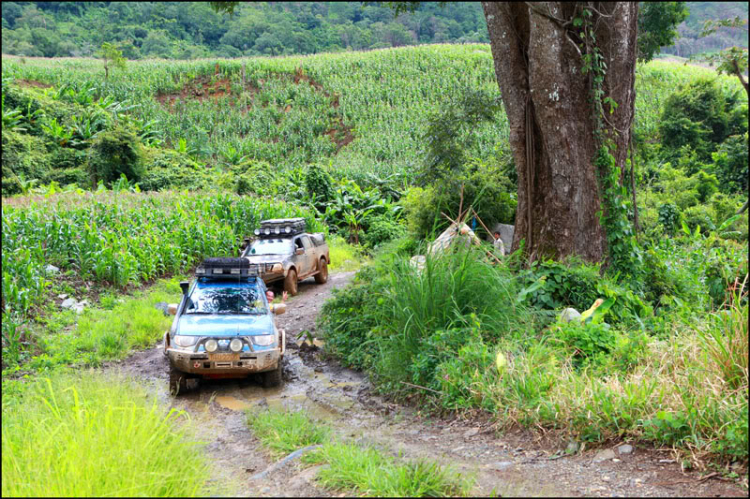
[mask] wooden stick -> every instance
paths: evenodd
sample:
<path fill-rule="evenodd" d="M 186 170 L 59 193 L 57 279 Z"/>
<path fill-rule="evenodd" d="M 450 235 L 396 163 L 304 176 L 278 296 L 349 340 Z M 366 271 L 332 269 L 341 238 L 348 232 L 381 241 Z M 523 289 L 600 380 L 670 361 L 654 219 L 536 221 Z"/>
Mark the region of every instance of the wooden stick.
<path fill-rule="evenodd" d="M 461 220 L 462 209 L 463 205 L 463 200 L 464 184 L 462 184 L 460 194 L 460 201 L 458 217 L 459 218 L 456 219 Z"/>
<path fill-rule="evenodd" d="M 400 383 L 413 387 L 418 388 L 432 392 L 438 394 L 442 394 L 442 392 L 429 388 L 421 386 L 406 382 L 402 381 L 400 381 Z"/>

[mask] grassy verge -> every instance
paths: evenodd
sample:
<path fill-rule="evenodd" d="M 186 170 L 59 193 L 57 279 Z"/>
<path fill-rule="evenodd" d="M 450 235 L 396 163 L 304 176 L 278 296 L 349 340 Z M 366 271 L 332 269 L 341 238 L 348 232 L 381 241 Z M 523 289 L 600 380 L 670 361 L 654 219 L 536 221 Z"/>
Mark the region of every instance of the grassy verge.
<path fill-rule="evenodd" d="M 303 462 L 309 464 L 328 464 L 327 468 L 320 470 L 317 476 L 318 483 L 329 489 L 355 492 L 359 495 L 379 497 L 420 497 L 467 496 L 473 485 L 473 481 L 435 463 L 426 461 L 402 462 L 376 449 L 361 447 L 353 444 L 330 441 L 330 429 L 313 420 L 301 412 L 278 412 L 268 410 L 257 413 L 248 412 L 248 424 L 265 447 L 276 457 L 288 454 L 298 449 L 316 444 L 323 444 L 301 458 Z"/>
<path fill-rule="evenodd" d="M 184 426 L 175 424 L 175 420 L 183 417 L 181 412 L 163 410 L 143 390 L 132 383 L 113 376 L 61 374 L 58 370 L 54 377 L 42 378 L 27 384 L 20 381 L 4 381 L 2 405 L 2 495 L 36 497 L 67 496 L 194 496 L 207 494 L 206 481 L 210 474 L 207 462 Z"/>
<path fill-rule="evenodd" d="M 529 286 L 505 266 L 491 267 L 479 253 L 460 251 L 427 261 L 421 272 L 398 255 L 362 268 L 351 287 L 339 291 L 324 307 L 321 331 L 325 334 L 326 348 L 348 365 L 369 371 L 378 389 L 397 398 L 418 398 L 421 407 L 436 410 L 483 410 L 495 416 L 501 424 L 551 429 L 586 442 L 628 440 L 679 449 L 684 457 L 684 464 L 699 467 L 709 462 L 748 462 L 748 307 L 746 299 L 735 295 L 731 306 L 715 311 L 660 310 L 660 315 L 640 316 L 630 290 L 617 288 L 595 269 L 557 268 L 554 275 Z M 550 312 L 532 303 L 543 296 L 569 303 L 572 288 L 590 304 L 600 291 L 599 285 L 615 303 L 605 317 L 609 322 L 550 322 Z M 593 286 L 587 284 L 589 272 L 596 276 Z M 534 282 L 534 274 L 526 282 Z"/>
<path fill-rule="evenodd" d="M 323 443 L 328 437 L 330 433 L 329 428 L 314 421 L 301 412 L 283 412 L 266 410 L 258 413 L 248 413 L 247 421 L 256 436 L 275 458 L 286 455 L 298 449 L 311 445 Z"/>
<path fill-rule="evenodd" d="M 330 270 L 335 271 L 350 271 L 357 270 L 366 262 L 366 258 L 359 247 L 356 247 L 348 243 L 341 236 L 331 236 L 328 240 L 330 260 L 331 258 Z"/>
<path fill-rule="evenodd" d="M 181 293 L 178 278 L 160 280 L 146 290 L 137 292 L 133 296 L 101 295 L 98 307 L 88 307 L 79 315 L 70 310 L 53 313 L 43 319 L 33 328 L 30 336 L 35 354 L 24 364 L 15 369 L 45 370 L 64 365 L 79 365 L 98 366 L 104 361 L 122 359 L 133 349 L 149 347 L 159 340 L 173 319 L 154 306 L 160 302 L 173 303 L 179 300 Z M 8 374 L 13 370 L 8 368 L 3 374 Z"/>
<path fill-rule="evenodd" d="M 329 489 L 351 491 L 361 495 L 376 497 L 457 497 L 469 496 L 474 481 L 456 473 L 449 467 L 443 467 L 433 462 L 422 460 L 411 462 L 402 462 L 373 448 L 364 448 L 353 444 L 341 443 L 328 443 L 301 458 L 308 464 L 329 464 L 318 472 L 317 479 L 320 484 Z"/>

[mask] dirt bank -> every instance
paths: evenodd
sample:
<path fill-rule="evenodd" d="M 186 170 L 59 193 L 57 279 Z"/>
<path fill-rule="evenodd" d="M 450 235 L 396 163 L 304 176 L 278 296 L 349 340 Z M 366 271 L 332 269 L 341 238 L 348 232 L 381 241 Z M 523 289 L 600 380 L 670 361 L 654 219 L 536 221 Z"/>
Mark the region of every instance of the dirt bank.
<path fill-rule="evenodd" d="M 476 495 L 529 496 L 746 496 L 746 491 L 736 484 L 722 480 L 716 475 L 704 480 L 696 473 L 683 474 L 669 452 L 635 447 L 632 453 L 620 453 L 618 448 L 587 450 L 572 456 L 555 459 L 559 447 L 539 440 L 527 432 L 496 434 L 490 422 L 430 419 L 419 416 L 414 409 L 389 403 L 372 394 L 366 376 L 323 360 L 319 351 L 289 347 L 284 366 L 285 385 L 274 389 L 262 389 L 257 379 L 203 382 L 199 389 L 178 398 L 171 398 L 167 392 L 167 361 L 158 347 L 138 353 L 109 369 L 125 370 L 155 388 L 166 404 L 186 411 L 194 421 L 218 474 L 211 479 L 226 486 L 228 494 L 248 496 L 324 496 L 337 495 L 316 486 L 314 480 L 315 469 L 303 470 L 297 461 L 286 465 L 259 480 L 251 478 L 274 464 L 246 426 L 243 410 L 256 406 L 301 409 L 327 422 L 339 436 L 385 449 L 394 453 L 402 452 L 406 459 L 425 458 L 453 465 L 460 471 L 475 475 L 477 479 Z M 279 326 L 285 328 L 290 343 L 301 331 L 315 331 L 315 318 L 335 287 L 345 286 L 354 273 L 331 274 L 328 284 L 317 286 L 312 279 L 299 284 L 300 294 L 287 300 L 287 313 L 277 318 Z"/>

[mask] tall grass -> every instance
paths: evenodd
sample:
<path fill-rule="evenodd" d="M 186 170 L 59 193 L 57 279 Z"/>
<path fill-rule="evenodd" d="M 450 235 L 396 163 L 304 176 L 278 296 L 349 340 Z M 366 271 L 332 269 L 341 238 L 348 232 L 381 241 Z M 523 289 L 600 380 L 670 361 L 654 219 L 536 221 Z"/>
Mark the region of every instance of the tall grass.
<path fill-rule="evenodd" d="M 363 448 L 353 444 L 339 443 L 329 443 L 303 458 L 304 462 L 329 465 L 319 471 L 316 480 L 327 488 L 338 490 L 352 490 L 359 495 L 374 497 L 461 497 L 469 495 L 474 481 L 457 473 L 450 467 L 442 467 L 436 463 L 427 461 L 401 462 L 373 448 Z"/>
<path fill-rule="evenodd" d="M 131 382 L 113 376 L 75 375 L 61 375 L 37 380 L 21 394 L 11 398 L 3 397 L 2 452 L 2 495 L 31 497 L 76 496 L 100 497 L 107 496 L 198 496 L 207 493 L 206 483 L 211 473 L 200 446 L 191 439 L 189 431 L 176 423 L 184 417 L 176 410 L 166 411 Z"/>
<path fill-rule="evenodd" d="M 404 390 L 403 382 L 420 381 L 431 376 L 419 370 L 431 371 L 441 358 L 460 348 L 462 342 L 490 340 L 522 330 L 530 325 L 531 317 L 526 309 L 516 302 L 516 282 L 506 269 L 496 267 L 487 262 L 485 253 L 474 248 L 458 248 L 441 255 L 427 256 L 423 270 L 419 269 L 405 256 L 397 256 L 388 262 L 389 274 L 385 290 L 378 299 L 374 320 L 380 326 L 373 336 L 377 351 L 375 368 L 379 381 L 385 383 L 389 390 Z M 445 330 L 444 338 L 435 341 L 435 335 Z M 480 338 L 475 338 L 470 331 L 480 330 Z M 415 366 L 415 359 L 421 356 L 422 362 Z"/>
<path fill-rule="evenodd" d="M 288 454 L 298 449 L 311 445 L 320 444 L 327 440 L 330 434 L 330 429 L 326 426 L 314 421 L 304 413 L 297 411 L 280 411 L 264 410 L 266 411 L 255 412 L 247 411 L 247 421 L 256 436 L 269 451 L 277 457 Z"/>

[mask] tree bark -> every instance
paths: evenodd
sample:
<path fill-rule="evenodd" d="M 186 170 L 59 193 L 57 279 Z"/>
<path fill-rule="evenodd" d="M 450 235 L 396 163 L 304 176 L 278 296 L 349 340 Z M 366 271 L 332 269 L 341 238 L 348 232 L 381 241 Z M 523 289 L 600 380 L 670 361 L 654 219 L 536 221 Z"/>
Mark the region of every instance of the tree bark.
<path fill-rule="evenodd" d="M 512 249 L 517 249 L 521 240 L 526 239 L 525 250 L 530 259 L 576 255 L 593 262 L 603 261 L 607 255 L 606 233 L 599 220 L 602 198 L 595 161 L 599 147 L 596 130 L 612 139 L 616 149 L 611 151 L 620 170 L 620 182 L 625 179 L 627 152 L 634 110 L 637 21 L 637 3 L 562 2 L 516 3 L 483 2 L 497 78 L 510 127 L 510 142 L 518 174 L 518 202 L 515 231 Z M 605 105 L 606 115 L 603 119 L 593 101 L 591 73 L 584 74 L 578 27 L 572 21 L 586 6 L 593 14 L 591 18 L 597 44 L 606 64 L 606 73 L 602 87 L 605 97 L 611 97 L 619 105 L 613 113 Z"/>

